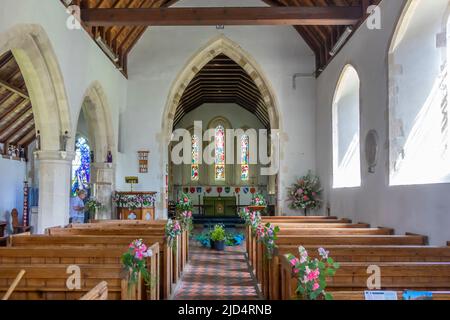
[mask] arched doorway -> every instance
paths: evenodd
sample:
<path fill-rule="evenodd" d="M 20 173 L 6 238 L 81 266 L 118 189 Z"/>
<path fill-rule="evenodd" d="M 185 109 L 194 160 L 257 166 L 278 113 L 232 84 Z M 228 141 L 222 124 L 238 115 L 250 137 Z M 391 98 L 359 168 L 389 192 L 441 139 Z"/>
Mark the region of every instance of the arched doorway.
<path fill-rule="evenodd" d="M 39 182 L 39 211 L 36 232 L 42 233 L 46 227 L 65 224 L 68 220 L 69 212 L 69 188 L 71 161 L 74 154 L 68 150 L 73 150 L 74 140 L 71 130 L 71 122 L 69 108 L 63 80 L 57 59 L 50 42 L 43 28 L 38 25 L 17 25 L 0 35 L 0 56 L 11 51 L 22 73 L 31 104 L 35 131 L 35 137 L 38 142 L 38 149 L 33 153 L 38 162 Z"/>
<path fill-rule="evenodd" d="M 115 179 L 115 167 L 114 163 L 115 155 L 115 147 L 113 130 L 109 104 L 103 89 L 99 82 L 95 82 L 87 89 L 77 122 L 77 135 L 88 139 L 90 151 L 89 182 L 90 196 L 96 198 L 99 202 L 103 204 L 104 208 L 97 213 L 96 219 L 110 219 L 112 210 L 111 196 L 114 189 Z"/>
<path fill-rule="evenodd" d="M 161 159 L 162 169 L 170 177 L 170 171 L 169 158 L 172 132 L 175 126 L 184 115 L 180 111 L 180 105 L 189 105 L 189 102 L 196 99 L 196 90 L 204 90 L 208 92 L 209 101 L 215 101 L 219 103 L 229 101 L 221 99 L 215 100 L 211 95 L 211 87 L 191 90 L 192 83 L 197 81 L 196 76 L 209 64 L 216 64 L 215 60 L 231 60 L 226 63 L 234 63 L 238 69 L 242 70 L 246 82 L 250 84 L 247 90 L 256 92 L 255 96 L 246 93 L 241 90 L 235 103 L 239 105 L 248 111 L 254 113 L 269 131 L 275 132 L 280 129 L 280 120 L 275 97 L 272 90 L 261 69 L 251 56 L 247 53 L 238 45 L 224 36 L 221 35 L 211 41 L 194 55 L 180 73 L 173 84 L 169 94 L 162 122 L 162 128 L 163 132 L 161 148 L 161 154 L 163 158 Z M 276 184 L 277 179 L 277 175 L 268 176 L 268 192 L 272 195 L 275 200 L 275 212 L 278 213 L 277 206 L 279 190 Z M 224 88 L 219 90 L 222 97 L 229 97 L 235 95 L 227 91 L 226 86 L 222 84 Z M 168 200 L 168 185 L 163 191 L 166 196 L 164 200 Z M 166 184 L 170 184 L 168 177 L 166 177 Z M 261 100 L 260 104 L 251 99 Z M 193 109 L 188 106 L 187 110 Z M 259 105 L 253 109 L 254 105 Z M 186 99 L 186 92 L 188 96 Z"/>

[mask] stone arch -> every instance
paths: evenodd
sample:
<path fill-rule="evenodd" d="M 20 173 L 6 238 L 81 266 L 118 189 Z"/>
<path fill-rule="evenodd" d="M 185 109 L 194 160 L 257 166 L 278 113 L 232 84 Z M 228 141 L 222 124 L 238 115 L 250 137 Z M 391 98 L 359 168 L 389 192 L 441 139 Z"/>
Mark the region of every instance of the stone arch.
<path fill-rule="evenodd" d="M 107 97 L 101 85 L 98 81 L 94 81 L 86 91 L 80 111 L 84 113 L 89 127 L 89 132 L 93 134 L 90 138 L 90 143 L 91 147 L 94 151 L 95 159 L 96 162 L 105 162 L 108 151 L 114 152 L 115 150 L 114 134 L 112 122 L 111 111 Z"/>
<path fill-rule="evenodd" d="M 168 172 L 169 164 L 168 165 L 170 139 L 172 135 L 174 119 L 177 108 L 186 88 L 199 71 L 210 61 L 215 57 L 221 54 L 228 56 L 244 69 L 253 80 L 259 90 L 268 109 L 268 112 L 271 130 L 281 130 L 282 125 L 276 97 L 273 89 L 263 71 L 254 58 L 236 43 L 225 36 L 221 34 L 211 40 L 193 55 L 178 75 L 172 85 L 170 89 L 162 119 L 161 151 L 162 158 L 160 162 L 161 166 L 161 172 Z M 280 190 L 275 190 L 277 184 L 275 176 L 271 176 L 269 180 L 269 190 L 274 190 L 278 196 Z M 162 188 L 160 193 L 165 194 L 166 201 L 168 196 L 167 192 L 167 188 Z M 159 209 L 164 209 L 161 205 Z"/>
<path fill-rule="evenodd" d="M 111 112 L 107 97 L 102 86 L 99 81 L 95 81 L 87 88 L 80 110 L 85 116 L 87 123 L 89 135 L 89 140 L 91 148 L 94 152 L 94 160 L 91 165 L 91 177 L 92 193 L 95 198 L 102 203 L 104 207 L 101 211 L 97 213 L 96 219 L 110 219 L 112 210 L 112 193 L 114 189 L 115 181 L 115 168 L 114 163 L 107 163 L 107 155 L 110 150 L 114 161 L 115 157 L 115 143 Z"/>
<path fill-rule="evenodd" d="M 70 164 L 74 154 L 68 150 L 73 150 L 75 138 L 71 131 L 72 127 L 70 111 L 63 78 L 55 53 L 48 37 L 43 27 L 35 24 L 18 24 L 0 34 L 0 55 L 11 50 L 22 72 L 31 100 L 35 123 L 36 131 L 39 135 L 40 147 L 35 153 L 35 157 L 39 159 L 39 211 L 36 232 L 43 233 L 45 228 L 57 225 L 64 225 L 69 219 L 69 198 Z M 63 135 L 70 137 L 62 139 Z"/>
<path fill-rule="evenodd" d="M 13 27 L 0 35 L 0 55 L 11 50 L 15 57 L 23 75 L 27 88 L 29 92 L 36 124 L 36 131 L 40 131 L 41 145 L 41 150 L 48 151 L 57 151 L 61 150 L 60 136 L 65 133 L 71 136 L 71 128 L 70 110 L 66 93 L 63 79 L 59 65 L 51 44 L 44 29 L 38 25 L 19 24 Z M 74 137 L 71 137 L 68 143 L 68 150 L 73 145 Z"/>
<path fill-rule="evenodd" d="M 211 40 L 208 44 L 199 50 L 189 61 L 178 75 L 170 90 L 162 122 L 163 126 L 162 130 L 167 144 L 169 143 L 172 132 L 174 117 L 177 108 L 185 90 L 191 81 L 200 70 L 210 61 L 219 54 L 224 54 L 233 60 L 243 68 L 254 81 L 260 92 L 267 106 L 271 129 L 280 129 L 280 119 L 274 92 L 261 69 L 255 60 L 237 44 L 223 35 L 219 35 Z"/>

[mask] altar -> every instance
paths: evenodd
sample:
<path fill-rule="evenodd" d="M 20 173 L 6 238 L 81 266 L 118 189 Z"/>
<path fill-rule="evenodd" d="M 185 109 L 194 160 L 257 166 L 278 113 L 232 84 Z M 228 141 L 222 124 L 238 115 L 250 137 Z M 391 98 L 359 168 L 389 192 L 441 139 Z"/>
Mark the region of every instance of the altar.
<path fill-rule="evenodd" d="M 234 196 L 226 197 L 222 197 L 204 197 L 203 200 L 204 215 L 210 217 L 232 217 L 237 215 L 236 207 L 236 197 Z"/>
<path fill-rule="evenodd" d="M 150 221 L 155 220 L 155 198 L 156 192 L 116 192 L 113 199 L 117 210 L 117 218 L 121 220 L 143 220 Z"/>

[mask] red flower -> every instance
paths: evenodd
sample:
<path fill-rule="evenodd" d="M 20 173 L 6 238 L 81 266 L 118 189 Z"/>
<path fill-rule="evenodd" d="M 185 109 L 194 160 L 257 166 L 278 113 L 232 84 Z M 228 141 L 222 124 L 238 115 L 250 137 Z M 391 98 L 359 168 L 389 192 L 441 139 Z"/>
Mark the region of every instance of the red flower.
<path fill-rule="evenodd" d="M 306 194 L 303 198 L 304 201 L 308 201 L 309 199 L 309 198 Z"/>

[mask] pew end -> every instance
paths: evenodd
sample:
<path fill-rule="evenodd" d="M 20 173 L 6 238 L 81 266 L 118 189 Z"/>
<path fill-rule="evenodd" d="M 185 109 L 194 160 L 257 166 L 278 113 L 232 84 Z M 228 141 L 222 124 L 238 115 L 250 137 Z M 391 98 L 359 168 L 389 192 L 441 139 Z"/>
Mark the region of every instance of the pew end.
<path fill-rule="evenodd" d="M 79 299 L 80 300 L 107 300 L 108 298 L 108 285 L 106 281 L 102 281 L 96 286 L 86 294 Z"/>

